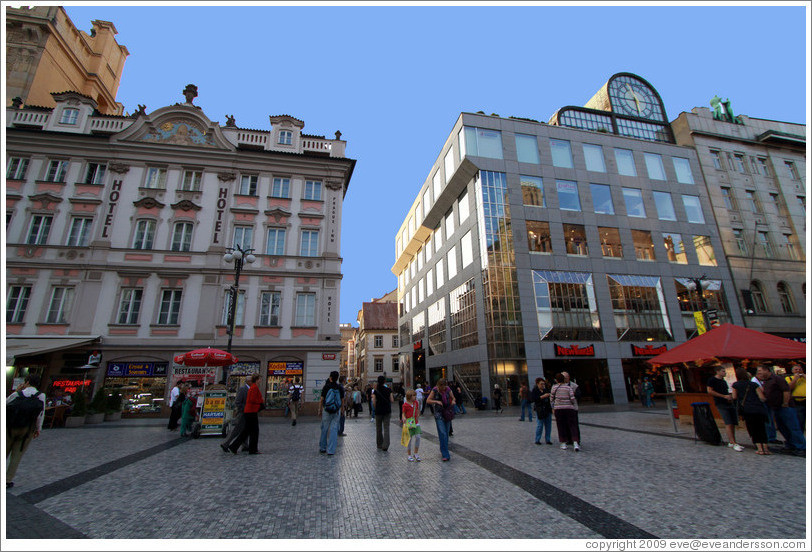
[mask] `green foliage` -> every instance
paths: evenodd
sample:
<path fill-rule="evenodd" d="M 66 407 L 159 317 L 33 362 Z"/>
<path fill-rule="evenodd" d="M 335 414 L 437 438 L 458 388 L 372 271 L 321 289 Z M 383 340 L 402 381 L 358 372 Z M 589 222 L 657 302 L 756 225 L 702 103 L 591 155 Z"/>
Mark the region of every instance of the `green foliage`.
<path fill-rule="evenodd" d="M 107 394 L 105 389 L 102 386 L 96 393 L 93 398 L 89 406 L 88 411 L 89 414 L 101 413 L 105 413 L 107 408 Z"/>
<path fill-rule="evenodd" d="M 87 414 L 87 401 L 85 393 L 82 390 L 78 390 L 72 394 L 72 403 L 71 416 L 83 416 Z"/>
<path fill-rule="evenodd" d="M 106 403 L 106 413 L 112 414 L 121 411 L 122 407 L 122 398 L 121 394 L 117 391 L 113 391 L 113 393 L 107 396 Z"/>

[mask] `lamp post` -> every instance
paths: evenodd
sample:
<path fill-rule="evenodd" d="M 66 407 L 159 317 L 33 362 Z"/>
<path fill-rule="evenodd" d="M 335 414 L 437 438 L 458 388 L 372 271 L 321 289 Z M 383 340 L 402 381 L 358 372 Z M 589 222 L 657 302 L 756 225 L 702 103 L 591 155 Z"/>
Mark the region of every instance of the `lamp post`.
<path fill-rule="evenodd" d="M 224 261 L 228 263 L 234 262 L 235 278 L 234 285 L 230 287 L 230 291 L 231 295 L 228 316 L 228 326 L 227 330 L 228 336 L 227 352 L 231 353 L 236 314 L 237 303 L 239 291 L 239 281 L 241 272 L 245 263 L 251 263 L 255 262 L 256 258 L 252 253 L 255 249 L 251 248 L 243 249 L 238 243 L 232 248 L 226 248 L 227 252 L 223 256 Z M 224 366 L 222 376 L 220 383 L 225 385 L 227 383 L 228 373 Z"/>
<path fill-rule="evenodd" d="M 709 331 L 709 326 L 707 316 L 707 309 L 704 295 L 704 291 L 710 286 L 711 282 L 706 279 L 706 275 L 703 274 L 700 278 L 686 278 L 690 282 L 685 286 L 691 291 L 697 291 L 700 300 L 700 304 L 703 322 L 705 326 L 705 331 Z"/>

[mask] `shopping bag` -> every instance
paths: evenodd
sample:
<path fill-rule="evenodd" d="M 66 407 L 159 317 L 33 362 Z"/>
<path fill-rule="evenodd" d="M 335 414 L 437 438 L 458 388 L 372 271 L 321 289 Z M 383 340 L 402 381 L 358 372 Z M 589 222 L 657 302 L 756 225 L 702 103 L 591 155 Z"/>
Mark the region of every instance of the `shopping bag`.
<path fill-rule="evenodd" d="M 410 438 L 409 429 L 407 425 L 408 424 L 404 424 L 402 428 L 401 441 L 402 446 L 407 447 L 410 441 Z"/>
<path fill-rule="evenodd" d="M 422 430 L 420 425 L 414 425 L 416 426 L 409 427 L 409 432 L 410 436 L 413 436 L 418 434 L 422 434 Z"/>

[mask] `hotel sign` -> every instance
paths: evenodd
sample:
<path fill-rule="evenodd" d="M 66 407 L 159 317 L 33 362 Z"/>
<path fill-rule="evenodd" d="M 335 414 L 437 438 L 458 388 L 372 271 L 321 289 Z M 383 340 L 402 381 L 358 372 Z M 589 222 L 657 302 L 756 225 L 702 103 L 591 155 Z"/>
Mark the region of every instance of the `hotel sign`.
<path fill-rule="evenodd" d="M 573 344 L 567 347 L 555 343 L 555 355 L 560 357 L 583 356 L 595 357 L 594 345 L 590 345 L 585 347 L 581 347 Z"/>
<path fill-rule="evenodd" d="M 644 347 L 639 347 L 631 344 L 632 352 L 633 356 L 651 356 L 658 355 L 664 353 L 668 350 L 666 345 L 662 345 L 658 347 L 654 347 L 653 345 L 647 345 Z"/>

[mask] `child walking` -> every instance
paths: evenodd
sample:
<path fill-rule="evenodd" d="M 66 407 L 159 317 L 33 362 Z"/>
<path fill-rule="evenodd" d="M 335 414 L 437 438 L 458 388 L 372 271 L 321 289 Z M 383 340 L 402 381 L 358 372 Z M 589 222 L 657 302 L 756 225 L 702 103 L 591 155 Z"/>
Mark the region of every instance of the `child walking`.
<path fill-rule="evenodd" d="M 409 429 L 410 439 L 406 447 L 407 457 L 408 462 L 422 461 L 418 454 L 422 431 L 419 424 L 419 420 L 420 408 L 419 403 L 416 399 L 416 392 L 410 388 L 406 393 L 404 402 L 401 413 L 401 422 Z M 412 455 L 412 445 L 414 445 L 414 454 Z"/>

